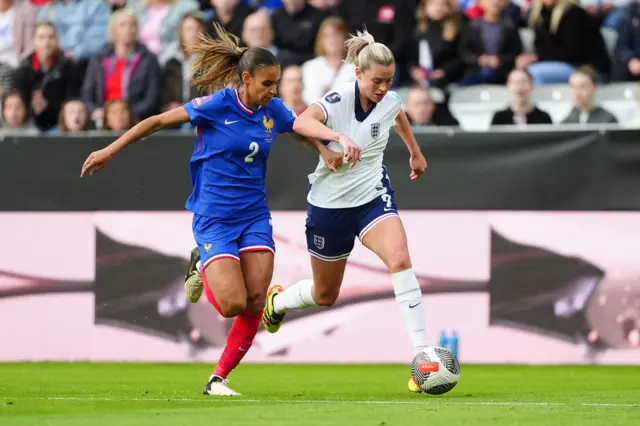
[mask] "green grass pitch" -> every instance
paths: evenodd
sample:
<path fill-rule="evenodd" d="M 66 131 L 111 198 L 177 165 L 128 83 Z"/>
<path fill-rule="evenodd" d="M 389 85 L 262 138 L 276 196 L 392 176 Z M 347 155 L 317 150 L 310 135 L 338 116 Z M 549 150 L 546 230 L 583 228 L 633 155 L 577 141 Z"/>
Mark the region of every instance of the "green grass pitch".
<path fill-rule="evenodd" d="M 441 396 L 415 395 L 406 391 L 409 367 L 398 365 L 241 365 L 232 376 L 232 388 L 242 393 L 241 397 L 223 399 L 200 394 L 212 367 L 203 364 L 0 364 L 0 426 L 139 426 L 260 425 L 297 426 L 318 425 L 381 426 L 438 425 L 511 426 L 518 425 L 607 426 L 640 424 L 640 367 L 567 366 L 548 367 L 463 365 L 460 383 L 452 392 Z"/>

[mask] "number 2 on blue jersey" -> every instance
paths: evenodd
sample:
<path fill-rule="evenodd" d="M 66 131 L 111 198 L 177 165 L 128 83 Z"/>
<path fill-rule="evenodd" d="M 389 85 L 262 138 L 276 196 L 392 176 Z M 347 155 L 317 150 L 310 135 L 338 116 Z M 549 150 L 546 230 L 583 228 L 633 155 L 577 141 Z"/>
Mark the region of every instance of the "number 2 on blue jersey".
<path fill-rule="evenodd" d="M 259 150 L 259 146 L 257 142 L 251 142 L 248 148 L 252 151 L 245 157 L 245 163 L 250 163 L 254 162 L 254 158 L 253 157 L 257 154 Z"/>

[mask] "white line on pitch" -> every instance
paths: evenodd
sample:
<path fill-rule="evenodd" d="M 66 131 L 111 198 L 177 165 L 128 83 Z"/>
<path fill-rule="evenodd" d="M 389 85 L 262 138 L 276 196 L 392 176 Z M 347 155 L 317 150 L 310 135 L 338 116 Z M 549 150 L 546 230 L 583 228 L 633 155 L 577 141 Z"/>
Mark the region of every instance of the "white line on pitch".
<path fill-rule="evenodd" d="M 382 401 L 318 400 L 266 400 L 220 397 L 184 398 L 123 398 L 101 397 L 4 397 L 0 396 L 0 400 L 9 400 L 13 401 L 30 400 L 73 401 L 116 401 L 120 402 L 133 401 L 137 402 L 144 401 L 189 402 L 203 402 L 252 403 L 306 404 L 345 404 L 368 405 L 423 405 L 427 404 L 444 405 L 496 406 L 548 406 L 569 407 L 573 406 L 590 407 L 611 407 L 615 408 L 632 407 L 636 407 L 640 408 L 640 403 L 636 404 L 630 403 L 575 403 L 541 402 L 521 402 L 499 401 L 470 401 L 466 402 L 443 399 L 429 399 L 427 396 L 424 401 Z"/>

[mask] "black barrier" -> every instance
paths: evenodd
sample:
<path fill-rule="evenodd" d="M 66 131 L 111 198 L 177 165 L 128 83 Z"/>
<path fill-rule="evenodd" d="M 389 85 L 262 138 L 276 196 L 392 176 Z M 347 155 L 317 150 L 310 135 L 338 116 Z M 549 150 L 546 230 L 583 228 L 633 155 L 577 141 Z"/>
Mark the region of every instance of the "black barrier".
<path fill-rule="evenodd" d="M 640 144 L 638 131 L 619 130 L 606 132 L 590 131 L 457 133 L 453 135 L 444 133 L 418 134 L 417 138 L 429 162 L 428 173 L 418 181 L 409 181 L 408 151 L 399 138 L 392 135 L 384 159 L 396 194 L 396 201 L 401 209 L 540 210 L 640 210 Z M 104 170 L 90 178 L 79 179 L 81 165 L 89 153 L 111 142 L 112 137 L 74 138 L 48 137 L 5 138 L 0 144 L 0 211 L 182 210 L 191 189 L 188 162 L 194 142 L 193 136 L 160 134 L 136 144 L 121 154 Z M 318 156 L 286 135 L 274 142 L 268 169 L 268 188 L 270 207 L 275 210 L 306 210 L 307 176 L 317 166 Z"/>

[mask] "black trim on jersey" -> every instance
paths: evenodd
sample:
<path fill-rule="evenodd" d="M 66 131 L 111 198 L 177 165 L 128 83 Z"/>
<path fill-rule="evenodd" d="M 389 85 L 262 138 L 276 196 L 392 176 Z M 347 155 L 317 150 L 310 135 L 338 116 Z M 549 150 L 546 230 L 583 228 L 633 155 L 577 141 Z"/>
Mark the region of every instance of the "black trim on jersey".
<path fill-rule="evenodd" d="M 363 122 L 369 116 L 376 106 L 377 104 L 373 102 L 371 106 L 368 111 L 364 112 L 359 96 L 359 89 L 357 79 L 355 85 L 355 98 L 354 102 L 355 108 L 355 114 L 356 118 L 359 122 Z"/>

